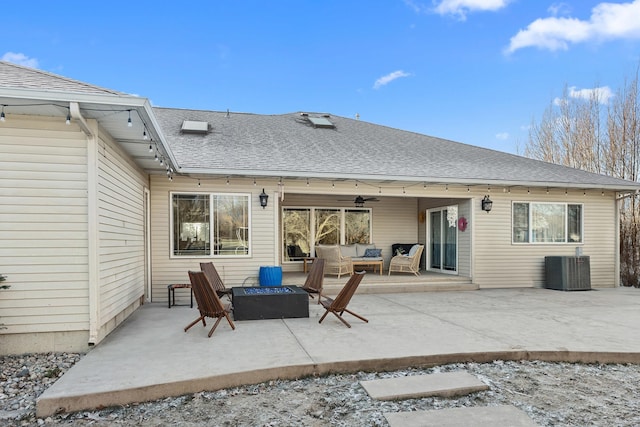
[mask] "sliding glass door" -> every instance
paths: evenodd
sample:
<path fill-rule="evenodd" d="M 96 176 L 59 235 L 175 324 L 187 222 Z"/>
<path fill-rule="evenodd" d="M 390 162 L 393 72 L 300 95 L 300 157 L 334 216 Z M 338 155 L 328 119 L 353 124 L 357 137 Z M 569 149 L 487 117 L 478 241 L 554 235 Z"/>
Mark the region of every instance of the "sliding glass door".
<path fill-rule="evenodd" d="M 457 217 L 451 222 L 449 216 L 453 213 L 453 209 L 445 208 L 430 209 L 427 216 L 429 220 L 428 227 L 428 269 L 435 271 L 453 273 L 457 273 Z"/>

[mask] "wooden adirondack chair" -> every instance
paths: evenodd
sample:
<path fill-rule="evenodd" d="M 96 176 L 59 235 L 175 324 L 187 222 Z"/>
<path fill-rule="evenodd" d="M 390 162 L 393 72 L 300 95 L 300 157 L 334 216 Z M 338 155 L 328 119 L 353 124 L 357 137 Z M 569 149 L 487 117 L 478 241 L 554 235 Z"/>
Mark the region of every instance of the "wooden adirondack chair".
<path fill-rule="evenodd" d="M 316 258 L 313 262 L 306 279 L 304 284 L 301 288 L 306 291 L 309 295 L 309 297 L 313 299 L 313 294 L 318 294 L 318 303 L 319 305 L 322 294 L 324 275 L 324 267 L 325 259 Z"/>
<path fill-rule="evenodd" d="M 230 295 L 232 291 L 230 288 L 226 288 L 215 267 L 212 262 L 207 262 L 205 263 L 200 263 L 201 271 L 204 272 L 209 282 L 216 292 L 219 297 L 226 295 Z"/>
<path fill-rule="evenodd" d="M 339 293 L 334 300 L 325 296 L 325 300 L 320 302 L 326 310 L 326 311 L 319 321 L 320 324 L 329 313 L 332 313 L 349 328 L 352 326 L 342 317 L 342 313 L 346 312 L 368 323 L 367 319 L 347 309 L 347 307 L 351 299 L 365 274 L 365 271 L 361 271 L 353 274 Z"/>
<path fill-rule="evenodd" d="M 235 326 L 229 315 L 230 311 L 230 304 L 223 304 L 214 289 L 209 282 L 204 272 L 200 271 L 189 271 L 189 276 L 197 303 L 200 316 L 194 321 L 184 328 L 185 332 L 194 325 L 201 321 L 205 327 L 206 325 L 205 317 L 217 319 L 215 323 L 209 332 L 207 337 L 211 337 L 222 318 L 226 318 L 232 329 L 235 330 Z"/>

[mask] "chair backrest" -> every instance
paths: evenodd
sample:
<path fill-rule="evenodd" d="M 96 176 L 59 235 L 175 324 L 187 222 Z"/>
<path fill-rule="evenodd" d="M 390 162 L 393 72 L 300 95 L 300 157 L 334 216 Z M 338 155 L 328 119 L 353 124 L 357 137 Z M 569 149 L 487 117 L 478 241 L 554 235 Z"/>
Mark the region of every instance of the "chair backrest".
<path fill-rule="evenodd" d="M 419 245 L 415 253 L 412 258 L 411 265 L 412 268 L 416 268 L 418 267 L 421 260 L 421 255 L 423 251 L 424 247 L 424 245 Z"/>
<path fill-rule="evenodd" d="M 341 255 L 339 246 L 316 246 L 316 256 L 319 258 L 324 259 L 331 263 L 339 262 L 341 259 Z"/>
<path fill-rule="evenodd" d="M 189 276 L 197 303 L 200 313 L 209 317 L 218 317 L 225 313 L 225 308 L 222 302 L 208 280 L 204 272 L 200 271 L 189 271 Z"/>
<path fill-rule="evenodd" d="M 217 291 L 225 291 L 226 289 L 224 284 L 215 267 L 212 262 L 207 262 L 203 263 L 200 263 L 201 271 L 205 274 L 207 279 L 212 287 Z"/>
<path fill-rule="evenodd" d="M 316 258 L 313 262 L 310 269 L 302 289 L 307 289 L 319 292 L 322 290 L 324 277 L 324 272 L 325 260 L 320 258 Z"/>
<path fill-rule="evenodd" d="M 330 305 L 329 309 L 333 311 L 340 312 L 344 311 L 348 305 L 352 297 L 355 293 L 357 289 L 366 272 L 364 271 L 360 271 L 353 274 L 345 285 Z"/>

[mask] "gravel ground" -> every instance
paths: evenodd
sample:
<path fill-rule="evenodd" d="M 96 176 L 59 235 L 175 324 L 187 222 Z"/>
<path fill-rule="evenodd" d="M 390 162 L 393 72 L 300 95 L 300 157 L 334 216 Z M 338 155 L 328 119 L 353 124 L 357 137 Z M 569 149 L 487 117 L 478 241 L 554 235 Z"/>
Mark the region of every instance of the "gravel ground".
<path fill-rule="evenodd" d="M 540 426 L 640 426 L 640 365 L 590 365 L 565 363 L 527 362 L 459 363 L 424 369 L 408 369 L 391 372 L 343 374 L 289 381 L 277 381 L 211 392 L 203 392 L 151 402 L 99 410 L 57 415 L 44 419 L 35 418 L 35 399 L 83 355 L 58 353 L 0 357 L 0 425 L 12 426 L 55 425 L 188 426 L 386 426 L 385 412 L 432 410 L 455 407 L 511 404 L 524 411 Z M 372 400 L 358 382 L 364 380 L 451 371 L 465 371 L 474 375 L 490 386 L 490 390 L 471 394 L 460 398 L 426 398 L 387 402 Z"/>

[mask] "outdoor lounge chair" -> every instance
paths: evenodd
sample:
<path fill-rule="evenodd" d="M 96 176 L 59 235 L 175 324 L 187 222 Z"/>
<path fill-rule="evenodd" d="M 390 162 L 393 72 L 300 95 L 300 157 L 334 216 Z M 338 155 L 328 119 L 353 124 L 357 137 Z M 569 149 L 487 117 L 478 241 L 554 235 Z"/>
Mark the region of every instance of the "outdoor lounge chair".
<path fill-rule="evenodd" d="M 353 274 L 353 266 L 351 257 L 343 257 L 341 254 L 339 245 L 332 245 L 330 246 L 316 246 L 315 251 L 316 257 L 325 260 L 325 272 L 332 274 L 337 274 L 338 278 L 343 274 Z"/>
<path fill-rule="evenodd" d="M 389 269 L 388 276 L 393 272 L 405 272 L 412 273 L 417 276 L 421 274 L 419 273 L 421 256 L 425 245 L 414 245 L 407 255 L 396 255 L 391 259 Z"/>
<path fill-rule="evenodd" d="M 200 271 L 189 271 L 189 276 L 196 299 L 200 316 L 194 321 L 184 328 L 185 332 L 194 325 L 201 321 L 205 327 L 206 325 L 205 317 L 215 318 L 216 322 L 208 333 L 208 337 L 211 337 L 222 318 L 226 318 L 232 329 L 235 330 L 235 326 L 229 315 L 230 311 L 230 304 L 223 304 L 215 291 L 209 282 L 204 272 Z"/>
<path fill-rule="evenodd" d="M 322 291 L 324 278 L 324 268 L 325 260 L 317 258 L 313 262 L 306 279 L 304 284 L 301 288 L 306 291 L 309 295 L 309 297 L 313 299 L 313 293 L 318 294 L 318 304 L 320 304 L 320 300 L 322 295 Z"/>
<path fill-rule="evenodd" d="M 232 291 L 230 288 L 226 288 L 224 284 L 215 267 L 212 262 L 207 262 L 205 263 L 200 263 L 201 271 L 204 272 L 209 282 L 216 292 L 219 297 L 226 295 L 230 295 Z"/>
<path fill-rule="evenodd" d="M 352 326 L 342 317 L 344 311 L 368 323 L 367 319 L 347 309 L 347 307 L 350 301 L 366 272 L 364 271 L 353 273 L 343 288 L 338 294 L 334 300 L 325 296 L 325 300 L 320 302 L 326 310 L 326 311 L 319 321 L 321 324 L 328 313 L 332 313 L 349 328 Z"/>

